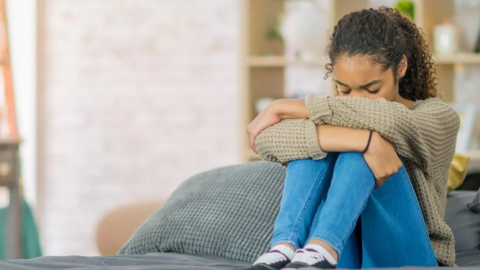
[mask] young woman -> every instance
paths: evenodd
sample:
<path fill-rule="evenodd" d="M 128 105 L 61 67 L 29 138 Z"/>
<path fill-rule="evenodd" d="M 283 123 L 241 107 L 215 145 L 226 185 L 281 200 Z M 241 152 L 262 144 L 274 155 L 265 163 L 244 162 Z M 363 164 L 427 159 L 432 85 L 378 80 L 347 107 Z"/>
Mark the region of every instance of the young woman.
<path fill-rule="evenodd" d="M 366 268 L 412 266 L 453 266 L 455 261 L 454 241 L 452 231 L 444 221 L 448 173 L 454 153 L 459 123 L 459 115 L 438 97 L 432 60 L 425 38 L 416 25 L 393 9 L 383 7 L 351 13 L 342 18 L 335 27 L 327 50 L 331 63 L 327 65 L 327 76 L 333 73 L 337 88 L 337 97 L 307 95 L 305 99 L 281 99 L 274 102 L 258 115 L 247 128 L 253 150 L 266 160 L 288 165 L 280 210 L 276 220 L 270 250 L 259 257 L 250 269 L 297 269 L 301 267 L 334 268 Z"/>

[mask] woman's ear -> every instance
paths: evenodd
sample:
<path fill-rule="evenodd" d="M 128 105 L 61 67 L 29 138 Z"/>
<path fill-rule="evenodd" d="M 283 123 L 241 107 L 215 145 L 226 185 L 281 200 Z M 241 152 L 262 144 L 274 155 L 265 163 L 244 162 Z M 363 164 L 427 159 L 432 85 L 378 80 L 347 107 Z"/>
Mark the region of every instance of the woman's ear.
<path fill-rule="evenodd" d="M 408 61 L 406 56 L 404 54 L 402 58 L 402 59 L 399 64 L 397 70 L 397 74 L 398 78 L 401 78 L 405 76 L 408 66 Z"/>

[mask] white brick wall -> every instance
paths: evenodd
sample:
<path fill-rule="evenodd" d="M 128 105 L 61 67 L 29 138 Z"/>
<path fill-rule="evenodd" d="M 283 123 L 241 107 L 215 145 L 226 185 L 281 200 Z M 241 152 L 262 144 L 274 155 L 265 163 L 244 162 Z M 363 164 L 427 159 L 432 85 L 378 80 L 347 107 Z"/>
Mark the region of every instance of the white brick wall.
<path fill-rule="evenodd" d="M 94 239 L 95 227 L 103 213 L 120 204 L 167 196 L 185 179 L 199 172 L 238 162 L 239 58 L 238 0 L 45 0 L 45 27 L 40 33 L 45 41 L 41 55 L 45 60 L 41 65 L 44 83 L 39 97 L 42 103 L 40 138 L 41 150 L 39 160 L 42 171 L 40 178 L 41 192 L 39 200 L 41 234 L 46 255 L 96 255 Z"/>

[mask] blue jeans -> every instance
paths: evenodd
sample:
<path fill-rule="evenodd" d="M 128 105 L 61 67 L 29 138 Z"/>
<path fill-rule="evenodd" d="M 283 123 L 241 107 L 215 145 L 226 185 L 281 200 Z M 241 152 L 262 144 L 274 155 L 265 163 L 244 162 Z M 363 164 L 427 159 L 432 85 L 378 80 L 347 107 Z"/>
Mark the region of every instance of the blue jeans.
<path fill-rule="evenodd" d="M 337 268 L 367 268 L 413 266 L 438 266 L 437 259 L 431 244 L 421 210 L 415 193 L 404 166 L 379 188 L 374 190 L 375 179 L 361 153 L 330 153 L 322 160 L 304 159 L 290 161 L 287 170 L 280 210 L 275 222 L 271 247 L 279 243 L 288 243 L 299 249 L 313 238 L 322 240 L 331 245 L 339 255 Z"/>

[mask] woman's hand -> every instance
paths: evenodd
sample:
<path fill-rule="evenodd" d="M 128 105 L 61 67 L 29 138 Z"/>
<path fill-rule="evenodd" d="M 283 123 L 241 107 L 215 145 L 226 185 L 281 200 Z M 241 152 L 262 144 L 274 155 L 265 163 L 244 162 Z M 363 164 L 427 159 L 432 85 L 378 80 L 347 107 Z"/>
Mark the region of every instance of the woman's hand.
<path fill-rule="evenodd" d="M 379 187 L 402 167 L 402 163 L 394 149 L 392 145 L 388 142 L 380 135 L 376 132 L 373 132 L 371 142 L 369 147 L 367 151 L 364 155 L 365 160 L 373 173 L 375 177 L 376 181 L 375 189 Z"/>
<path fill-rule="evenodd" d="M 247 127 L 247 133 L 249 137 L 250 142 L 250 146 L 255 153 L 258 154 L 257 150 L 255 146 L 255 139 L 259 133 L 268 127 L 277 123 L 283 119 L 279 116 L 279 112 L 277 107 L 277 103 L 274 101 L 267 106 Z"/>
<path fill-rule="evenodd" d="M 250 145 L 253 151 L 258 154 L 257 150 L 255 147 L 255 139 L 258 134 L 266 128 L 279 122 L 283 119 L 302 118 L 309 118 L 308 110 L 305 105 L 305 99 L 277 99 L 271 103 L 249 124 L 247 128 L 247 132 L 249 136 L 250 141 Z"/>

